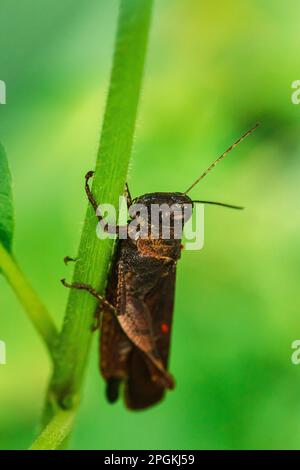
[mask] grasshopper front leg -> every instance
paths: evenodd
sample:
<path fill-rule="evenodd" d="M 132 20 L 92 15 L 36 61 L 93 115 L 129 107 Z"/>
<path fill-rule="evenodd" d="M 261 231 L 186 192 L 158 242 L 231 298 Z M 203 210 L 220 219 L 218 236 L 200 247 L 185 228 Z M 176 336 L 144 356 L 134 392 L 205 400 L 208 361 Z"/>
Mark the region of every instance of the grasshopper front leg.
<path fill-rule="evenodd" d="M 123 234 L 127 234 L 128 230 L 128 226 L 118 226 L 120 225 L 111 226 L 107 224 L 99 210 L 99 206 L 91 190 L 89 185 L 89 181 L 92 177 L 94 175 L 94 171 L 89 171 L 85 177 L 85 191 L 87 195 L 89 201 L 93 208 L 101 226 L 105 232 L 118 235 Z M 127 183 L 126 182 L 125 192 L 128 208 L 132 204 L 132 200 Z"/>

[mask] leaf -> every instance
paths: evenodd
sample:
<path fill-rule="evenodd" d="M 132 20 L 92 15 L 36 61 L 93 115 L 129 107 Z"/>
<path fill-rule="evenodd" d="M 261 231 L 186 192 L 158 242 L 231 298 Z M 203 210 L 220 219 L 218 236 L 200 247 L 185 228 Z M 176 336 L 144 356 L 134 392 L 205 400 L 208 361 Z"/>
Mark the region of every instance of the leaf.
<path fill-rule="evenodd" d="M 11 252 L 14 227 L 14 213 L 13 208 L 11 176 L 5 151 L 0 142 L 0 274 L 3 274 L 8 282 L 12 287 L 30 319 L 48 347 L 50 353 L 53 359 L 54 353 L 54 345 L 56 344 L 58 333 L 56 327 L 44 305 L 18 266 Z"/>
<path fill-rule="evenodd" d="M 1 242 L 7 251 L 11 252 L 14 224 L 13 208 L 12 193 L 12 185 L 11 176 L 9 168 L 5 150 L 0 142 L 0 244 Z"/>

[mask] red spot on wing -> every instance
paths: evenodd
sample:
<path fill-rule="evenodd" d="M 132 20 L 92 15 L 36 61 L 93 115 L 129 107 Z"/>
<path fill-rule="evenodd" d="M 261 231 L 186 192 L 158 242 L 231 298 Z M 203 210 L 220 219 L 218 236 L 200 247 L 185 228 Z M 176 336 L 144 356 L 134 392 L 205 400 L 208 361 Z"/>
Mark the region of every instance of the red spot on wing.
<path fill-rule="evenodd" d="M 167 332 L 168 334 L 169 328 L 169 327 L 167 323 L 162 323 L 161 325 L 161 329 L 162 333 L 166 334 Z"/>

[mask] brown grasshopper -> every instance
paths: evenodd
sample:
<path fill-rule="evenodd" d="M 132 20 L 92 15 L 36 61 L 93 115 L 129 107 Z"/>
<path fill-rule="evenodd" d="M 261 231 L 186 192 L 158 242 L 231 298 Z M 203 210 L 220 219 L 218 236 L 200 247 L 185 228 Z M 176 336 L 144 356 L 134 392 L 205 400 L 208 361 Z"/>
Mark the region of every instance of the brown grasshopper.
<path fill-rule="evenodd" d="M 104 298 L 91 286 L 83 284 L 68 284 L 65 280 L 61 281 L 66 287 L 85 290 L 94 296 L 99 300 L 98 313 L 102 312 L 100 339 L 100 370 L 107 383 L 106 395 L 109 402 L 114 402 L 118 399 L 120 383 L 125 383 L 125 403 L 129 409 L 137 410 L 146 408 L 160 401 L 167 389 L 174 389 L 174 379 L 168 371 L 168 363 L 174 302 L 176 266 L 181 254 L 181 240 L 174 237 L 174 213 L 169 220 L 170 238 L 164 239 L 161 235 L 165 220 L 161 217 L 155 228 L 158 232 L 158 238 L 152 236 L 153 223 L 151 219 L 144 220 L 139 213 L 139 225 L 146 225 L 148 235 L 143 237 L 135 236 L 117 240 L 106 291 Z M 217 159 L 209 167 L 184 193 L 152 193 L 143 195 L 133 200 L 126 184 L 127 203 L 129 208 L 134 204 L 141 204 L 150 210 L 152 204 L 171 206 L 175 204 L 181 208 L 191 208 L 188 212 L 182 211 L 181 223 L 182 227 L 191 216 L 194 203 L 214 204 L 237 209 L 243 208 L 218 202 L 193 200 L 186 194 L 242 141 L 257 128 L 258 124 L 243 135 Z M 96 212 L 99 222 L 105 230 L 109 230 L 101 214 L 97 211 L 98 207 L 89 186 L 89 180 L 93 174 L 91 170 L 86 176 L 85 189 L 89 200 Z M 130 219 L 126 227 L 116 227 L 117 234 L 130 232 Z M 72 260 L 67 256 L 66 261 Z"/>

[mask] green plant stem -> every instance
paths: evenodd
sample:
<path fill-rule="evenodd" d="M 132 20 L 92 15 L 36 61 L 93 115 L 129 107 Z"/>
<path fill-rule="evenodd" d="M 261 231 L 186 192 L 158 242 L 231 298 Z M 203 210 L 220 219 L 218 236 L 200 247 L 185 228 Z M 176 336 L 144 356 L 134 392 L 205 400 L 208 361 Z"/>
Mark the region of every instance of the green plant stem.
<path fill-rule="evenodd" d="M 0 242 L 0 268 L 22 304 L 29 318 L 46 344 L 52 357 L 53 355 L 55 346 L 58 336 L 57 330 L 46 308 L 21 271 L 14 259 L 6 250 Z"/>
<path fill-rule="evenodd" d="M 123 194 L 127 175 L 129 161 L 132 148 L 138 103 L 140 94 L 152 7 L 152 0 L 121 0 L 115 49 L 110 84 L 92 190 L 98 203 L 109 203 L 117 207 L 119 196 Z M 51 420 L 57 406 L 68 408 L 77 405 L 91 343 L 95 309 L 97 304 L 96 300 L 87 293 L 80 291 L 70 290 L 63 327 L 55 357 L 55 367 L 49 390 L 44 419 L 45 424 Z M 96 237 L 96 228 L 97 220 L 90 206 L 87 211 L 80 243 L 78 256 L 79 260 L 76 264 L 73 278 L 73 282 L 89 283 L 101 293 L 104 291 L 108 270 L 113 248 L 112 239 L 100 240 Z"/>
<path fill-rule="evenodd" d="M 68 437 L 71 431 L 76 413 L 76 408 L 71 410 L 58 410 L 56 414 L 46 427 L 45 429 L 36 440 L 28 450 L 55 450 L 61 448 L 64 443 Z"/>

